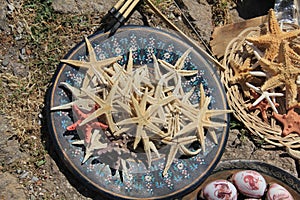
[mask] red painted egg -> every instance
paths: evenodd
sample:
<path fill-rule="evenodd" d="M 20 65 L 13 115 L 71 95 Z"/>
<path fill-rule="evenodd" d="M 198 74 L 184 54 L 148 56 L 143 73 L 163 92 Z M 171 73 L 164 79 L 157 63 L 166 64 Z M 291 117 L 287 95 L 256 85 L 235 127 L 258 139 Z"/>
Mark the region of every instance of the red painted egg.
<path fill-rule="evenodd" d="M 291 194 L 290 194 L 288 190 L 287 190 L 282 186 L 276 183 L 272 183 L 269 188 L 267 194 L 267 200 L 282 200 L 280 199 L 289 200 L 294 200 L 294 199 Z"/>
<path fill-rule="evenodd" d="M 233 183 L 236 187 L 240 193 L 248 197 L 255 198 L 261 198 L 264 194 L 266 190 L 267 184 L 263 176 L 259 173 L 255 171 L 251 170 L 242 170 L 244 171 L 240 171 L 234 174 L 232 178 Z"/>
<path fill-rule="evenodd" d="M 237 191 L 234 185 L 230 182 L 226 180 L 215 180 L 206 185 L 203 190 L 203 195 L 205 199 L 210 200 L 225 200 L 223 199 L 230 200 L 236 200 L 237 198 Z"/>

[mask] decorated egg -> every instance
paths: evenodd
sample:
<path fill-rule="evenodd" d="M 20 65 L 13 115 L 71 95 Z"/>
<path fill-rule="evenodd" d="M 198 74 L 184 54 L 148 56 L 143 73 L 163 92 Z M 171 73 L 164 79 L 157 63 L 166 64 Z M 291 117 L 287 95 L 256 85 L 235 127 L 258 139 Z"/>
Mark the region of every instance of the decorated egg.
<path fill-rule="evenodd" d="M 267 200 L 282 200 L 280 199 L 289 200 L 294 200 L 294 199 L 290 193 L 282 186 L 276 183 L 271 183 L 267 193 Z"/>
<path fill-rule="evenodd" d="M 236 200 L 237 198 L 237 190 L 234 185 L 230 182 L 226 180 L 215 180 L 206 185 L 203 190 L 203 196 L 205 199 L 212 200 L 225 200 L 223 199 L 230 200 Z"/>
<path fill-rule="evenodd" d="M 238 172 L 233 175 L 232 180 L 233 183 L 239 191 L 242 194 L 248 197 L 255 198 L 261 198 L 264 194 L 266 190 L 267 185 L 265 180 L 263 176 L 259 173 L 255 171 L 251 170 L 244 170 Z"/>

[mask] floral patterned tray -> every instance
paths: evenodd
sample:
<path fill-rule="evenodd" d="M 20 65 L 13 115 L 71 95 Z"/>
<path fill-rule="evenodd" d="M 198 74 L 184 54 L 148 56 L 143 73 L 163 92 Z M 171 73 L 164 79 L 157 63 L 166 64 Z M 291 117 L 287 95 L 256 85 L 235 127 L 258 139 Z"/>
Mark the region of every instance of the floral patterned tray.
<path fill-rule="evenodd" d="M 95 34 L 79 44 L 63 59 L 55 75 L 49 98 L 48 112 L 49 128 L 55 147 L 64 163 L 80 181 L 108 198 L 115 199 L 137 199 L 141 198 L 162 199 L 168 199 L 181 197 L 189 193 L 200 185 L 217 164 L 222 154 L 227 138 L 229 117 L 228 112 L 213 114 L 214 110 L 226 111 L 227 105 L 223 87 L 213 65 L 206 60 L 205 56 L 196 51 L 187 43 L 175 35 L 157 29 L 135 26 L 130 26 L 120 29 L 112 38 L 103 33 Z M 135 132 L 128 133 L 126 137 L 120 138 L 112 144 L 111 138 L 115 135 L 101 129 L 106 129 L 108 125 L 97 122 L 85 125 L 82 131 L 73 127 L 80 127 L 78 116 L 85 116 L 91 114 L 74 107 L 74 102 L 78 102 L 78 96 L 82 95 L 85 78 L 90 72 L 74 65 L 79 66 L 87 60 L 92 61 L 94 55 L 96 60 L 104 60 L 110 58 L 119 58 L 115 65 L 130 68 L 128 63 L 132 62 L 134 70 L 144 68 L 150 75 L 151 79 L 155 79 L 154 73 L 155 58 L 166 65 L 177 65 L 180 59 L 184 58 L 182 63 L 183 71 L 191 70 L 196 71 L 195 75 L 182 78 L 180 87 L 188 99 L 188 104 L 202 105 L 205 97 L 207 110 L 211 110 L 205 119 L 213 121 L 211 126 L 202 127 L 204 139 L 199 143 L 195 136 L 187 136 L 184 145 L 179 144 L 181 139 L 176 140 L 160 137 L 159 140 L 166 141 L 162 146 L 158 147 L 159 141 L 150 141 L 151 150 L 146 151 L 145 145 L 147 137 L 142 137 L 144 143 L 134 140 L 135 145 L 125 140 L 133 138 Z M 98 98 L 85 92 L 85 96 L 90 96 L 93 101 L 103 102 Z M 121 153 L 125 144 L 132 152 Z M 175 90 L 176 85 L 170 81 L 168 87 Z M 105 140 L 96 136 L 96 132 L 106 136 Z M 119 121 L 119 115 L 113 114 L 112 120 Z M 140 97 L 129 97 L 135 102 Z M 87 84 L 84 88 L 96 89 Z M 162 76 L 166 74 L 167 70 L 161 70 Z M 115 113 L 124 108 L 120 107 Z M 191 153 L 186 155 L 181 152 Z M 115 144 L 119 145 L 117 150 Z M 97 125 L 100 129 L 96 130 Z M 193 132 L 197 132 L 196 128 Z"/>

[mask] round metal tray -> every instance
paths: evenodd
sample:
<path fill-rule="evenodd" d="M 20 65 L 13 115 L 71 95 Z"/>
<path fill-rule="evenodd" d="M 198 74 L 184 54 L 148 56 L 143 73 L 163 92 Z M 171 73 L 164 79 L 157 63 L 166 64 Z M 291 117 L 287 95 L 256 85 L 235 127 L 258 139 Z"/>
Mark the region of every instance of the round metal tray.
<path fill-rule="evenodd" d="M 224 147 L 227 140 L 228 132 L 229 114 L 224 114 L 212 117 L 213 121 L 225 123 L 225 127 L 215 129 L 218 143 L 214 143 L 211 137 L 207 135 L 205 141 L 206 151 L 190 157 L 182 157 L 177 156 L 170 167 L 166 176 L 162 176 L 166 161 L 166 156 L 164 152 L 160 152 L 162 156 L 153 160 L 152 165 L 148 168 L 143 160 L 146 157 L 140 153 L 139 163 L 129 157 L 126 161 L 128 168 L 125 172 L 115 168 L 110 164 L 96 156 L 92 156 L 86 162 L 82 163 L 84 156 L 84 146 L 71 144 L 79 137 L 77 131 L 67 131 L 66 127 L 74 123 L 73 115 L 71 110 L 64 110 L 50 111 L 55 106 L 64 105 L 72 100 L 72 95 L 65 88 L 60 86 L 60 83 L 64 82 L 69 84 L 76 88 L 80 88 L 86 72 L 61 62 L 54 77 L 53 83 L 49 97 L 48 114 L 48 121 L 50 133 L 60 157 L 64 163 L 80 181 L 110 199 L 169 199 L 181 197 L 189 193 L 195 189 L 204 181 L 214 168 L 218 162 L 223 152 Z M 153 64 L 152 53 L 159 59 L 165 60 L 169 63 L 174 64 L 183 53 L 191 46 L 180 38 L 175 35 L 159 30 L 151 28 L 135 26 L 128 26 L 119 30 L 114 36 L 110 37 L 105 33 L 98 33 L 88 38 L 93 47 L 98 59 L 108 58 L 121 55 L 122 59 L 118 63 L 123 66 L 127 63 L 129 50 L 132 50 L 134 67 L 147 65 L 150 69 Z M 185 63 L 185 67 L 199 70 L 198 74 L 192 78 L 186 79 L 182 81 L 183 87 L 189 88 L 203 84 L 206 95 L 211 97 L 209 108 L 214 109 L 226 110 L 227 108 L 225 93 L 222 85 L 212 63 L 208 62 L 204 55 L 192 49 Z M 73 60 L 80 60 L 87 56 L 86 43 L 83 41 L 67 54 L 64 59 Z M 194 103 L 199 103 L 199 89 L 196 89 L 189 100 Z M 111 153 L 111 160 L 117 160 L 117 154 Z"/>
<path fill-rule="evenodd" d="M 212 181 L 220 179 L 226 179 L 230 177 L 235 173 L 242 170 L 254 170 L 262 174 L 265 179 L 267 183 L 275 183 L 279 184 L 288 190 L 295 199 L 300 199 L 300 180 L 286 171 L 273 165 L 268 164 L 263 162 L 251 160 L 231 160 L 229 161 L 221 161 L 212 173 L 195 192 L 199 192 L 205 185 Z"/>

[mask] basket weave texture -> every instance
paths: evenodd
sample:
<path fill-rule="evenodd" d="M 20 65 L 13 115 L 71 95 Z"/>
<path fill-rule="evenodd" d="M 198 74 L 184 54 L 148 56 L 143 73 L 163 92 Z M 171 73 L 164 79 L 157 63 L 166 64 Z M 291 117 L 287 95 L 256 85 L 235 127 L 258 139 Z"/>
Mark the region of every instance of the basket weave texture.
<path fill-rule="evenodd" d="M 270 58 L 267 51 L 273 48 L 272 45 L 276 45 L 275 42 L 265 46 L 255 42 L 248 42 L 252 38 L 258 38 L 275 33 L 272 26 L 280 27 L 278 22 L 274 25 L 274 11 L 270 9 L 268 22 L 258 27 L 251 27 L 244 30 L 227 45 L 224 55 L 223 63 L 225 70 L 221 72 L 221 79 L 227 91 L 227 97 L 229 106 L 234 112 L 234 116 L 240 121 L 254 134 L 258 136 L 269 144 L 279 147 L 285 147 L 288 153 L 293 157 L 300 159 L 300 127 L 299 90 L 300 86 L 298 82 L 300 76 L 295 74 L 290 76 L 286 75 L 297 85 L 297 91 L 296 98 L 292 98 L 290 86 L 287 81 L 278 79 L 276 83 L 268 87 L 271 78 L 277 77 L 282 73 L 293 73 L 288 70 L 278 71 L 271 70 L 272 67 L 279 65 L 287 66 L 282 62 L 284 53 L 283 54 L 284 47 L 288 48 L 295 56 L 289 56 L 288 59 L 293 65 L 293 67 L 300 71 L 300 34 L 294 37 L 283 39 L 279 47 L 278 52 L 275 52 L 276 57 Z M 281 28 L 281 33 L 300 31 L 299 27 L 293 24 L 284 24 Z M 266 94 L 271 94 L 270 100 L 273 102 L 273 108 L 264 96 Z M 295 111 L 296 115 L 287 120 L 285 116 L 289 116 Z M 265 64 L 270 63 L 271 68 Z M 254 88 L 260 91 L 256 91 L 252 88 Z M 272 96 L 275 92 L 277 95 Z M 283 119 L 282 121 L 277 119 Z M 298 55 L 299 61 L 297 59 Z"/>

